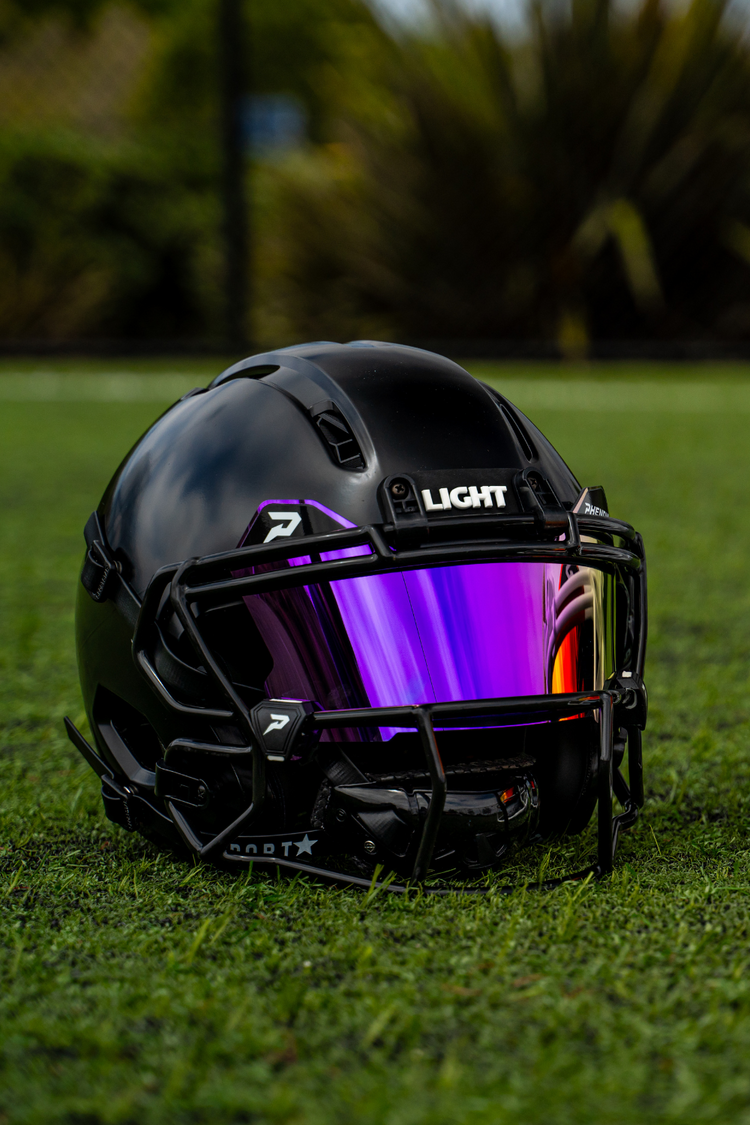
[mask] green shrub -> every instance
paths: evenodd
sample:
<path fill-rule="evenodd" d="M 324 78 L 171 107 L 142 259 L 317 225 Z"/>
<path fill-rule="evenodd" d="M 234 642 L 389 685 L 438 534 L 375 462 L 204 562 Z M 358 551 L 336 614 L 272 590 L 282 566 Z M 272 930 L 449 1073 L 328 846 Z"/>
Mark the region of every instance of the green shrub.
<path fill-rule="evenodd" d="M 136 68 L 115 115 L 96 136 L 75 116 L 74 95 L 53 74 L 59 56 L 45 54 L 44 33 L 52 32 L 69 69 L 76 66 L 82 37 L 96 34 L 117 5 L 108 0 L 11 0 L 0 11 L 0 45 L 18 69 L 18 51 L 42 80 L 47 101 L 38 120 L 32 110 L 11 128 L 0 127 L 0 337 L 62 339 L 89 337 L 136 338 L 219 338 L 223 321 L 219 119 L 218 2 L 202 0 L 130 0 L 147 22 L 148 46 L 142 66 Z M 328 103 L 318 75 L 338 58 L 340 36 L 375 27 L 375 20 L 363 0 L 297 0 L 290 9 L 271 0 L 246 2 L 248 90 L 292 93 L 306 103 L 313 137 L 325 136 Z M 118 36 L 116 21 L 108 33 L 107 48 L 113 55 L 131 48 L 126 36 Z M 35 55 L 22 54 L 35 35 L 42 45 Z M 91 102 L 97 98 L 96 75 L 86 93 Z M 6 105 L 5 122 L 13 118 Z"/>
<path fill-rule="evenodd" d="M 329 96 L 337 105 L 349 172 L 341 177 L 341 155 L 316 154 L 304 176 L 296 163 L 276 172 L 280 205 L 275 230 L 266 232 L 273 251 L 266 282 L 269 306 L 282 295 L 291 322 L 318 336 L 313 326 L 381 322 L 401 336 L 416 338 L 557 338 L 570 353 L 585 349 L 588 338 L 669 337 L 750 337 L 750 51 L 744 38 L 727 21 L 722 0 L 693 0 L 686 9 L 647 0 L 630 9 L 607 0 L 574 0 L 570 6 L 531 4 L 526 36 L 508 38 L 492 22 L 441 4 L 432 28 L 387 40 L 378 35 L 346 42 L 347 59 L 329 79 Z"/>
<path fill-rule="evenodd" d="M 302 152 L 250 168 L 254 336 L 263 345 L 319 337 L 392 336 L 416 339 L 556 339 L 568 354 L 584 353 L 591 339 L 748 339 L 750 330 L 750 46 L 726 14 L 724 0 L 693 0 L 685 7 L 647 0 L 628 8 L 609 0 L 574 0 L 568 5 L 529 1 L 527 31 L 509 36 L 487 19 L 436 0 L 431 24 L 390 34 L 374 22 L 362 0 L 304 0 L 286 12 L 273 0 L 247 4 L 249 89 L 293 93 L 306 103 L 312 138 Z M 137 0 L 152 23 L 151 52 L 124 111 L 125 131 L 106 139 L 28 128 L 0 135 L 0 335 L 7 337 L 217 338 L 222 326 L 222 261 L 215 7 L 200 0 Z M 66 12 L 85 28 L 111 0 L 36 0 L 24 9 L 15 0 L 8 12 Z"/>
<path fill-rule="evenodd" d="M 78 136 L 57 134 L 0 135 L 0 333 L 3 337 L 69 339 L 82 336 L 139 337 L 195 336 L 210 327 L 210 302 L 206 299 L 205 269 L 201 289 L 200 266 L 206 267 L 205 230 L 212 225 L 214 201 L 173 181 L 167 168 L 146 150 L 127 147 L 112 149 L 83 142 Z"/>

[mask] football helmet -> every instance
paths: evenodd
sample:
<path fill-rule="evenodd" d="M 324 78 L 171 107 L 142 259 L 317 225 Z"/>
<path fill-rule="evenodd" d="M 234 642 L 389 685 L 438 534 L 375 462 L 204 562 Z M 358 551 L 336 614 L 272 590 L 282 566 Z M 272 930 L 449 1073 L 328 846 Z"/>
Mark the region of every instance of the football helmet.
<path fill-rule="evenodd" d="M 296 346 L 247 358 L 183 397 L 155 422 L 124 460 L 88 522 L 76 617 L 79 675 L 94 747 L 66 720 L 69 736 L 101 779 L 105 814 L 122 827 L 184 844 L 194 855 L 228 865 L 269 865 L 366 887 L 383 869 L 402 882 L 472 877 L 500 865 L 523 843 L 581 832 L 598 806 L 596 872 L 611 870 L 619 830 L 635 821 L 643 798 L 640 734 L 645 724 L 646 571 L 642 539 L 629 524 L 610 517 L 602 487 L 583 488 L 542 433 L 500 393 L 444 357 L 411 347 L 359 341 Z M 629 783 L 619 768 L 627 752 Z M 623 809 L 613 817 L 613 793 Z"/>

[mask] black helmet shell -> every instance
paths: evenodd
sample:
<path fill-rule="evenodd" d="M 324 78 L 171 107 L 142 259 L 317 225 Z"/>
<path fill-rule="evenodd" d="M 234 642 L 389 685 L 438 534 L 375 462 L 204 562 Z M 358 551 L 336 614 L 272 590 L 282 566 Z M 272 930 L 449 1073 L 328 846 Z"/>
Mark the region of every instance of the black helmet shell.
<path fill-rule="evenodd" d="M 299 347 L 246 359 L 222 374 L 204 391 L 185 398 L 160 417 L 128 455 L 107 490 L 100 510 L 107 538 L 135 589 L 142 595 L 155 571 L 165 564 L 236 548 L 258 505 L 269 498 L 314 497 L 358 526 L 379 521 L 378 485 L 392 474 L 421 471 L 536 467 L 550 481 L 560 500 L 572 504 L 581 490 L 577 480 L 547 440 L 519 411 L 452 361 L 419 349 L 401 346 L 320 344 Z M 360 455 L 342 466 L 316 420 L 327 413 L 345 422 Z"/>
<path fill-rule="evenodd" d="M 580 831 L 600 803 L 600 869 L 610 868 L 616 840 L 607 770 L 632 822 L 640 796 L 640 730 L 645 721 L 645 564 L 640 536 L 608 515 L 603 489 L 583 490 L 564 461 L 534 425 L 504 397 L 443 356 L 399 345 L 359 341 L 350 344 L 314 343 L 249 357 L 181 399 L 154 423 L 122 462 L 86 528 L 87 551 L 78 592 L 76 631 L 81 686 L 95 748 L 69 725 L 71 738 L 102 778 L 106 815 L 121 825 L 186 843 L 196 854 L 232 862 L 267 862 L 311 872 L 312 847 L 345 854 L 344 871 L 321 868 L 317 873 L 355 883 L 379 861 L 421 879 L 432 863 L 473 872 L 497 865 L 515 838 Z M 529 703 L 471 696 L 376 710 L 358 673 L 332 690 L 272 698 L 273 646 L 263 631 L 275 611 L 252 601 L 245 589 L 275 590 L 293 619 L 299 590 L 313 573 L 311 601 L 282 643 L 314 652 L 314 631 L 323 629 L 331 672 L 352 658 L 354 641 L 339 619 L 329 577 L 438 569 L 494 559 L 528 560 L 555 567 L 560 582 L 545 596 L 567 631 L 588 628 L 595 599 L 606 635 L 607 682 L 579 679 L 575 698 L 548 693 Z M 300 539 L 274 543 L 272 521 L 293 510 L 305 541 L 306 572 L 299 571 Z M 626 745 L 636 786 L 633 797 L 616 769 Z M 605 658 L 586 640 L 591 667 Z M 381 731 L 413 727 L 381 741 Z M 586 578 L 597 567 L 602 581 Z"/>

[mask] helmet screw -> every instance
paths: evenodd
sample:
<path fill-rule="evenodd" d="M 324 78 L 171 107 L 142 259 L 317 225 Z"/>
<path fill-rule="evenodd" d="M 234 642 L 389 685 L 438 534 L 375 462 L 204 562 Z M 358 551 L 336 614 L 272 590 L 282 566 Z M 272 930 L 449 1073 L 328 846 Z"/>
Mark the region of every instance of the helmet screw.
<path fill-rule="evenodd" d="M 402 481 L 396 481 L 392 483 L 390 491 L 393 496 L 398 499 L 402 499 L 407 495 L 408 489 L 406 483 Z"/>
<path fill-rule="evenodd" d="M 369 854 L 375 853 L 376 849 L 376 845 L 374 841 L 370 840 L 366 840 L 364 843 L 364 850 Z"/>
<path fill-rule="evenodd" d="M 199 785 L 197 789 L 197 795 L 200 800 L 204 800 L 207 795 L 207 790 L 205 785 Z"/>
<path fill-rule="evenodd" d="M 336 810 L 335 818 L 339 823 L 343 823 L 346 819 L 347 815 L 346 812 L 342 807 Z"/>

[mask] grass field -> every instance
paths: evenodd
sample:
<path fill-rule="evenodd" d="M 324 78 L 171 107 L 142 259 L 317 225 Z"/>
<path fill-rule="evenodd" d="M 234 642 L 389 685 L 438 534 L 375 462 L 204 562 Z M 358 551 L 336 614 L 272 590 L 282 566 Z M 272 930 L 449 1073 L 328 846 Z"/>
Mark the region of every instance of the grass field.
<path fill-rule="evenodd" d="M 187 865 L 105 821 L 95 779 L 62 735 L 62 715 L 83 722 L 73 651 L 73 595 L 83 546 L 82 527 L 119 459 L 167 401 L 219 370 L 209 362 L 141 365 L 50 363 L 38 378 L 32 362 L 0 370 L 0 1123 L 263 1123 L 389 1125 L 640 1125 L 651 1122 L 750 1122 L 750 745 L 750 370 L 739 366 L 688 368 L 473 368 L 506 389 L 555 442 L 582 481 L 606 484 L 612 513 L 630 520 L 643 532 L 649 554 L 651 625 L 647 673 L 652 708 L 644 743 L 648 797 L 642 820 L 623 840 L 615 874 L 601 883 L 472 899 L 415 897 L 405 900 L 227 874 Z M 548 861 L 550 873 L 593 854 L 591 835 L 573 844 L 527 858 L 526 874 Z"/>

